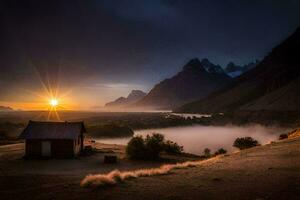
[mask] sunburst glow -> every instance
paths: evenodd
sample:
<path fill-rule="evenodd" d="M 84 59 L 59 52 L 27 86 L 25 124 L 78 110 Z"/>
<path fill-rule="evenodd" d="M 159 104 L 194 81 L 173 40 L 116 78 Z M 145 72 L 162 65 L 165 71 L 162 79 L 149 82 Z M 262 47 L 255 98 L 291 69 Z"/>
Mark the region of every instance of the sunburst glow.
<path fill-rule="evenodd" d="M 58 102 L 59 103 L 57 99 L 51 99 L 49 103 L 52 107 L 54 107 L 58 106 Z"/>

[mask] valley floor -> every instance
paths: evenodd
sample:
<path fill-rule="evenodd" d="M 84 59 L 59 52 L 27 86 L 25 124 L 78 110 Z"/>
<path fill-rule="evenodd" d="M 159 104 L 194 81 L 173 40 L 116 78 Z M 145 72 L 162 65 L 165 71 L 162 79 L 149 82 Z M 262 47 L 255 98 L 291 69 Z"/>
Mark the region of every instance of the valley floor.
<path fill-rule="evenodd" d="M 133 162 L 124 160 L 115 166 L 102 164 L 100 161 L 102 154 L 98 154 L 87 158 L 83 158 L 72 160 L 54 160 L 26 161 L 19 157 L 22 150 L 22 144 L 10 148 L 0 149 L 0 195 L 1 199 L 116 199 L 141 199 L 145 200 L 156 199 L 170 199 L 174 200 L 179 199 L 299 199 L 300 193 L 300 138 L 288 139 L 267 145 L 246 150 L 226 156 L 222 156 L 211 160 L 198 167 L 183 169 L 179 169 L 168 175 L 140 178 L 129 180 L 124 183 L 111 187 L 103 188 L 80 188 L 79 183 L 86 174 L 93 173 L 102 173 L 107 172 L 116 168 L 123 170 L 157 166 L 161 163 Z M 117 146 L 112 148 L 118 149 L 122 152 L 121 148 Z"/>

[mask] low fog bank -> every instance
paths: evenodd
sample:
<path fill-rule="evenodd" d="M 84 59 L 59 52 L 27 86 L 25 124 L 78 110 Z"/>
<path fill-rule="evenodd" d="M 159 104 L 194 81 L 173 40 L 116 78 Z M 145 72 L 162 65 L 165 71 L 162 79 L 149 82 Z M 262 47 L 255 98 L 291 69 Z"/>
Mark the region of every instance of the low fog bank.
<path fill-rule="evenodd" d="M 172 113 L 172 110 L 168 109 L 161 109 L 154 107 L 140 107 L 132 106 L 127 105 L 127 106 L 119 106 L 104 107 L 106 106 L 98 107 L 93 107 L 89 110 L 91 111 L 102 112 L 119 112 L 124 113 L 122 112 L 129 113 Z"/>
<path fill-rule="evenodd" d="M 273 126 L 252 125 L 246 126 L 202 126 L 198 126 L 172 128 L 156 129 L 135 131 L 135 135 L 146 135 L 153 132 L 160 133 L 164 134 L 167 139 L 174 141 L 184 146 L 184 150 L 190 153 L 201 154 L 204 148 L 208 148 L 214 151 L 220 148 L 224 148 L 230 152 L 236 149 L 232 146 L 235 139 L 239 137 L 245 137 L 249 136 L 252 137 L 260 142 L 260 144 L 265 144 L 277 139 L 280 134 L 289 130 L 290 129 Z"/>
<path fill-rule="evenodd" d="M 239 137 L 252 137 L 257 140 L 258 140 L 260 144 L 266 144 L 277 139 L 280 134 L 290 131 L 291 129 L 274 126 L 251 125 L 245 126 L 236 126 L 232 125 L 224 126 L 206 126 L 197 125 L 193 126 L 181 127 L 164 128 L 152 129 L 138 130 L 133 133 L 136 135 L 140 135 L 145 136 L 152 133 L 160 133 L 164 135 L 167 139 L 176 142 L 184 147 L 185 152 L 197 154 L 202 154 L 205 147 L 214 151 L 220 148 L 225 148 L 229 153 L 237 149 L 232 146 L 235 139 Z M 130 138 L 106 138 L 104 139 L 97 139 L 98 142 L 112 144 L 121 144 L 126 145 Z"/>

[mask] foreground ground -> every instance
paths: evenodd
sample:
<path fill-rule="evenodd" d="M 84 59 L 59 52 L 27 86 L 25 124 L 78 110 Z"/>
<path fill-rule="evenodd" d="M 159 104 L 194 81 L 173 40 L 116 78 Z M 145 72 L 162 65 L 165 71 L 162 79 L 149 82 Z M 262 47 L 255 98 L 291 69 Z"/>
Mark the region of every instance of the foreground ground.
<path fill-rule="evenodd" d="M 141 199 L 145 200 L 150 199 L 243 199 L 299 199 L 300 193 L 300 138 L 294 138 L 263 146 L 254 148 L 226 156 L 219 157 L 208 162 L 198 167 L 176 170 L 172 174 L 160 176 L 139 178 L 130 180 L 116 186 L 104 188 L 81 188 L 79 185 L 80 181 L 86 174 L 93 173 L 102 173 L 107 172 L 116 168 L 124 170 L 158 166 L 161 163 L 133 162 L 122 160 L 119 164 L 113 165 L 106 165 L 102 163 L 103 154 L 112 151 L 116 151 L 122 158 L 123 147 L 118 146 L 102 145 L 101 147 L 104 152 L 89 157 L 72 160 L 23 160 L 21 157 L 23 149 L 23 144 L 13 145 L 8 148 L 0 147 L 0 195 L 1 199 Z"/>

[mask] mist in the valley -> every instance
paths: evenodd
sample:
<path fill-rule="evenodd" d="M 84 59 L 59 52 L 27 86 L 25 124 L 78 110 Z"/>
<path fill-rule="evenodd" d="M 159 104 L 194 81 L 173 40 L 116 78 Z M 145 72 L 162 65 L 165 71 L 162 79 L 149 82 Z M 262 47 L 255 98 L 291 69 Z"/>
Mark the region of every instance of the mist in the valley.
<path fill-rule="evenodd" d="M 228 151 L 231 152 L 236 149 L 232 146 L 235 139 L 239 137 L 245 137 L 249 136 L 259 141 L 260 144 L 265 144 L 270 142 L 276 140 L 281 133 L 288 131 L 288 129 L 274 126 L 268 126 L 268 127 L 260 125 L 242 126 L 198 126 L 180 127 L 139 130 L 135 131 L 135 135 L 140 135 L 145 136 L 152 133 L 160 133 L 164 135 L 166 139 L 176 142 L 184 147 L 185 152 L 197 154 L 202 154 L 204 148 L 208 148 L 214 151 L 220 148 L 224 148 Z M 117 144 L 126 144 L 130 138 L 121 138 L 119 139 L 102 139 L 98 142 Z"/>

